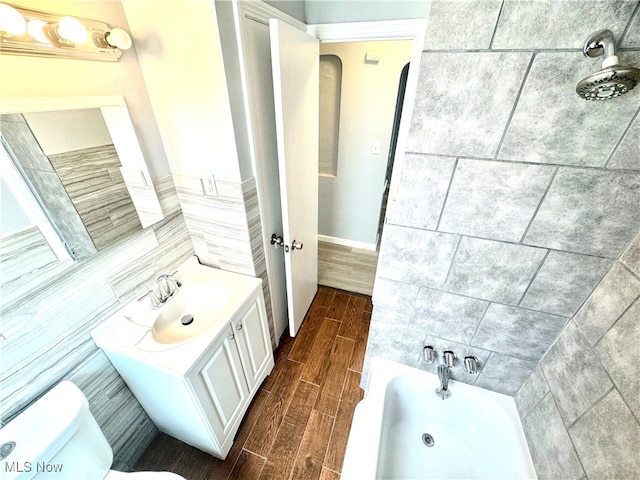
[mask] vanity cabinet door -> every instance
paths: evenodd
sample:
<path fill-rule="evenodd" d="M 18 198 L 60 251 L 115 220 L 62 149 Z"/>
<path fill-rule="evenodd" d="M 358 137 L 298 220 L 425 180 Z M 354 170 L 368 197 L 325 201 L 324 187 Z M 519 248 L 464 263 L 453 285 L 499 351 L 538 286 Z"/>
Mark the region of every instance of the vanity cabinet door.
<path fill-rule="evenodd" d="M 267 321 L 264 308 L 262 309 L 261 298 L 257 299 L 241 317 L 232 321 L 231 325 L 236 335 L 246 377 L 250 391 L 258 383 L 262 381 L 267 364 L 273 359 Z"/>
<path fill-rule="evenodd" d="M 245 406 L 248 401 L 249 389 L 243 371 L 237 345 L 237 333 L 229 326 L 224 332 L 210 347 L 205 363 L 195 370 L 190 379 L 198 398 L 220 444 L 224 442 L 236 423 L 239 416 L 243 415 Z"/>

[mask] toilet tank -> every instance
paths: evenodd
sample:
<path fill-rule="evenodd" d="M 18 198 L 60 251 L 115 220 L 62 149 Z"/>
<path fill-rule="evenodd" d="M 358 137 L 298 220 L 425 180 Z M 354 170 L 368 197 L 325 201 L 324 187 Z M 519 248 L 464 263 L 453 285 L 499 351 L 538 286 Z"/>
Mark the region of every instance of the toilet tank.
<path fill-rule="evenodd" d="M 70 381 L 63 381 L 48 392 L 25 410 L 0 430 L 0 457 L 7 455 L 0 460 L 0 478 L 5 479 L 69 479 L 102 480 L 110 469 L 113 458 L 112 450 L 96 421 L 90 413 L 86 396 Z M 11 449 L 12 441 L 16 445 Z"/>

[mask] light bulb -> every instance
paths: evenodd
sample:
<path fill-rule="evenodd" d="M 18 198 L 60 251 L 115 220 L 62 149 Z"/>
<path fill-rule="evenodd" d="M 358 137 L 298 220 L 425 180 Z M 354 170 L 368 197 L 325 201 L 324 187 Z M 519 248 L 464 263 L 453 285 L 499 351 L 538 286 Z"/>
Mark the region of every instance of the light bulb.
<path fill-rule="evenodd" d="M 79 44 L 83 43 L 87 40 L 88 34 L 87 30 L 83 24 L 75 18 L 66 16 L 61 19 L 58 25 L 57 32 L 62 39 L 70 42 Z"/>
<path fill-rule="evenodd" d="M 28 22 L 27 26 L 27 30 L 30 36 L 40 43 L 51 43 L 51 42 L 44 32 L 44 28 L 47 24 L 47 22 L 40 20 L 33 20 L 33 19 Z"/>
<path fill-rule="evenodd" d="M 105 41 L 111 46 L 123 50 L 127 50 L 132 47 L 132 42 L 131 38 L 128 33 L 124 30 L 119 28 L 113 28 L 110 32 L 105 33 Z"/>
<path fill-rule="evenodd" d="M 14 8 L 6 4 L 0 3 L 0 36 L 23 35 L 26 31 L 26 21 L 20 12 L 19 12 Z"/>

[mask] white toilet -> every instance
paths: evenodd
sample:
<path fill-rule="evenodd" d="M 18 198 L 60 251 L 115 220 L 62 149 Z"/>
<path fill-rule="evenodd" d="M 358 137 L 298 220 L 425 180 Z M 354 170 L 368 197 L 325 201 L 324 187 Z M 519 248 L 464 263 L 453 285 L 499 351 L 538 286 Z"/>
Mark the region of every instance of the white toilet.
<path fill-rule="evenodd" d="M 62 381 L 0 430 L 0 469 L 3 479 L 113 480 L 185 480 L 182 476 L 168 472 L 141 472 L 127 473 L 110 470 L 113 459 L 113 452 L 96 421 L 89 410 L 87 399 L 79 388 L 69 381 Z"/>

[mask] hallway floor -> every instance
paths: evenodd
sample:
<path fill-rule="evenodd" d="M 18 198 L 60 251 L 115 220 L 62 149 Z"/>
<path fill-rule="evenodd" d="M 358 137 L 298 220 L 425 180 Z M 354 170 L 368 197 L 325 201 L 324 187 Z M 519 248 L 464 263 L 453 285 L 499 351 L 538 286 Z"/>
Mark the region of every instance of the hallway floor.
<path fill-rule="evenodd" d="M 373 292 L 373 288 L 378 259 L 378 252 L 320 241 L 318 241 L 318 284 L 325 286 L 371 296 Z"/>
<path fill-rule="evenodd" d="M 165 470 L 180 474 L 188 480 L 223 479 L 251 480 L 256 479 L 313 479 L 332 480 L 339 479 L 347 440 L 355 406 L 364 395 L 359 386 L 372 308 L 370 298 L 324 287 L 320 287 L 295 340 L 285 332 L 275 353 L 275 368 L 256 394 L 239 429 L 233 447 L 224 462 L 162 433 L 157 436 L 135 466 L 135 470 Z"/>

